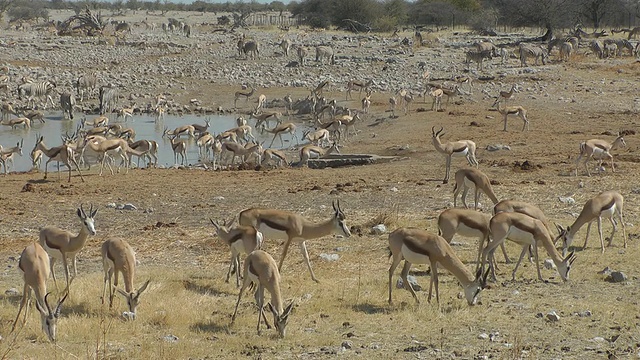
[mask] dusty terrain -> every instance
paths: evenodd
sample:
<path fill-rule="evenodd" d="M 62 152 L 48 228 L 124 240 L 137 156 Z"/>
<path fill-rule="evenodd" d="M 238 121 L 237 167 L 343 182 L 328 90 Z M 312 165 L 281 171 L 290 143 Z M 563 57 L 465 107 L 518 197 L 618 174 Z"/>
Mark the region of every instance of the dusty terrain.
<path fill-rule="evenodd" d="M 638 130 L 637 83 L 640 67 L 633 57 L 602 60 L 580 54 L 564 65 L 556 62 L 523 72 L 514 58 L 503 68 L 496 59 L 485 71 L 500 78 L 493 82 L 476 81 L 472 93 L 452 100 L 444 112 L 416 112 L 417 108 L 431 109 L 418 95 L 408 114 L 391 119 L 387 104 L 391 92 L 376 90 L 371 113 L 358 127 L 358 135 L 345 143 L 342 152 L 399 155 L 403 160 L 385 164 L 324 170 L 302 168 L 265 171 L 140 170 L 114 176 L 87 175 L 84 183 L 75 175 L 70 183 L 53 176 L 45 181 L 40 173 L 12 174 L 1 179 L 0 246 L 1 275 L 0 352 L 8 358 L 218 359 L 223 358 L 328 358 L 337 353 L 344 357 L 394 358 L 529 358 L 533 359 L 630 358 L 638 356 L 640 349 L 638 237 L 638 137 L 626 136 L 627 147 L 615 151 L 616 173 L 606 163 L 604 172 L 586 178 L 583 168 L 573 177 L 579 142 L 592 138 L 615 139 L 605 131 Z M 372 235 L 369 228 L 383 218 L 390 229 L 412 225 L 437 232 L 435 221 L 439 212 L 452 206 L 452 183 L 443 185 L 444 159 L 431 145 L 431 127 L 445 127 L 445 140 L 472 139 L 477 143 L 480 168 L 495 182 L 494 189 L 500 199 L 513 198 L 537 204 L 556 224 L 571 225 L 586 200 L 605 190 L 616 189 L 625 196 L 625 220 L 629 246 L 622 249 L 622 233 L 617 233 L 612 246 L 601 255 L 597 233 L 593 228 L 587 250 L 579 248 L 569 281 L 563 284 L 555 270 L 542 270 L 547 283 L 536 281 L 535 265 L 524 262 L 514 281 L 509 280 L 513 264 L 500 263 L 497 282 L 481 293 L 481 305 L 470 307 L 457 295 L 462 291 L 456 279 L 443 269 L 440 278 L 441 304 L 427 303 L 425 292 L 418 292 L 423 304 L 415 305 L 408 291 L 394 289 L 395 306 L 387 305 L 387 234 Z M 245 294 L 235 326 L 228 326 L 237 295 L 235 284 L 223 282 L 229 259 L 228 250 L 213 233 L 208 218 L 225 219 L 248 207 L 257 206 L 291 210 L 319 220 L 330 216 L 333 199 L 340 200 L 354 234 L 349 238 L 329 237 L 308 241 L 312 264 L 321 283 L 312 282 L 298 249 L 292 248 L 284 264 L 282 290 L 285 298 L 296 302 L 285 339 L 277 339 L 272 330 L 255 335 L 256 308 Z M 74 210 L 82 203 L 98 206 L 97 232 L 79 256 L 78 277 L 62 310 L 57 344 L 50 344 L 42 333 L 36 311 L 32 308 L 25 327 L 16 335 L 8 334 L 19 305 L 22 284 L 16 264 L 23 247 L 37 239 L 40 226 L 53 225 L 76 231 L 80 225 Z M 151 279 L 135 322 L 124 322 L 119 316 L 126 306 L 120 297 L 113 311 L 101 304 L 102 267 L 98 252 L 102 241 L 111 236 L 126 238 L 136 250 L 140 262 L 135 284 Z M 171 98 L 182 104 L 195 97 L 231 108 L 231 93 L 242 80 L 209 80 L 183 73 L 179 78 L 183 88 Z M 461 50 L 436 46 L 417 50 L 412 58 L 401 56 L 407 66 L 393 71 L 414 75 L 412 79 L 398 75 L 393 91 L 405 82 L 417 89 L 421 81 L 416 63 L 444 53 L 433 61 L 449 64 L 434 71 L 444 78 L 464 68 Z M 295 69 L 313 85 L 322 74 L 337 79 L 327 94 L 348 106 L 359 107 L 359 101 L 343 102 L 345 79 L 367 69 L 342 59 L 336 67 L 311 65 L 307 70 Z M 509 102 L 528 108 L 532 130 L 521 133 L 521 121 L 509 118 L 509 132 L 502 132 L 502 118 L 489 108 L 499 89 L 506 90 L 516 81 L 524 89 Z M 475 265 L 475 239 L 456 238 L 455 250 L 471 270 Z M 273 86 L 261 90 L 270 98 L 308 95 L 306 87 Z M 266 56 L 256 63 L 240 60 L 241 68 L 282 68 L 282 58 Z M 186 50 L 148 60 L 151 67 L 161 61 L 193 62 L 193 53 Z M 609 284 L 599 272 L 606 267 L 626 273 L 629 281 Z M 143 83 L 150 95 L 163 90 L 161 84 L 177 81 L 167 74 L 158 76 L 162 81 Z M 281 242 L 267 239 L 265 248 L 279 260 Z M 116 210 L 105 206 L 110 203 L 133 203 L 137 211 Z M 233 48 L 226 44 L 227 57 L 212 60 L 212 67 L 232 61 Z M 425 288 L 429 280 L 424 266 L 415 266 L 420 284 Z M 486 151 L 486 145 L 507 144 L 512 150 Z M 543 315 L 555 310 L 561 319 L 553 323 Z M 339 254 L 338 261 L 328 262 L 319 256 L 323 254 Z M 587 229 L 580 230 L 574 244 L 581 247 Z M 56 65 L 42 60 L 38 65 L 53 73 Z M 383 63 L 373 61 L 372 73 L 382 73 Z M 463 159 L 454 159 L 452 172 L 466 165 Z M 513 259 L 521 250 L 512 243 L 507 245 Z M 482 211 L 490 213 L 489 199 L 482 197 Z M 575 204 L 560 203 L 559 197 L 573 196 Z M 610 223 L 603 222 L 605 237 L 610 233 Z M 16 67 L 20 59 L 2 58 Z M 528 160 L 532 168 L 517 166 Z M 18 295 L 3 291 L 17 288 Z M 549 257 L 541 249 L 541 261 Z M 58 280 L 64 276 L 57 265 Z M 143 56 L 129 61 L 142 63 Z"/>

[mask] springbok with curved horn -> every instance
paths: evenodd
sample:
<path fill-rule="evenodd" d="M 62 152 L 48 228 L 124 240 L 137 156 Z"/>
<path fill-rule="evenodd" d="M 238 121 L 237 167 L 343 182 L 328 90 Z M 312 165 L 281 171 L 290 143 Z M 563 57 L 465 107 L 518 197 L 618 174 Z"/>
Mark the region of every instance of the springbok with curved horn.
<path fill-rule="evenodd" d="M 443 126 L 439 131 L 435 132 L 435 125 L 432 129 L 432 143 L 437 151 L 446 156 L 446 171 L 443 183 L 448 183 L 450 175 L 451 161 L 453 157 L 465 156 L 470 166 L 478 167 L 478 162 L 475 155 L 476 149 L 476 143 L 470 140 L 462 140 L 454 142 L 450 142 L 442 143 L 440 138 L 445 135 L 443 132 Z"/>
<path fill-rule="evenodd" d="M 251 284 L 259 284 L 255 294 L 255 298 L 259 309 L 257 331 L 259 336 L 261 333 L 260 326 L 261 318 L 264 318 L 267 328 L 271 328 L 264 314 L 264 290 L 267 289 L 271 295 L 271 300 L 268 306 L 274 317 L 274 324 L 278 333 L 281 338 L 285 337 L 288 319 L 294 304 L 292 301 L 285 309 L 284 307 L 280 287 L 281 277 L 275 261 L 267 252 L 260 250 L 255 250 L 249 254 L 245 260 L 244 269 L 244 279 L 243 284 L 239 292 L 238 298 L 232 318 L 231 325 L 235 322 L 239 304 L 241 300 L 243 292 Z"/>
<path fill-rule="evenodd" d="M 53 226 L 46 227 L 40 230 L 39 239 L 40 245 L 44 248 L 51 258 L 50 267 L 56 288 L 58 288 L 54 269 L 55 259 L 61 259 L 65 275 L 67 285 L 65 291 L 69 290 L 71 280 L 77 276 L 76 261 L 76 256 L 85 246 L 88 236 L 96 234 L 94 219 L 97 213 L 97 209 L 93 210 L 93 205 L 91 205 L 88 215 L 84 210 L 82 204 L 76 212 L 82 223 L 80 231 L 76 236 L 70 232 Z M 68 260 L 70 260 L 73 268 L 73 277 L 70 281 L 69 274 Z"/>
<path fill-rule="evenodd" d="M 51 342 L 55 342 L 57 323 L 60 313 L 62 304 L 68 296 L 68 292 L 60 301 L 59 300 L 53 312 L 48 302 L 48 295 L 46 282 L 49 276 L 50 270 L 50 262 L 49 257 L 43 248 L 37 243 L 32 243 L 25 248 L 21 255 L 18 268 L 22 274 L 24 282 L 23 295 L 19 310 L 11 330 L 12 334 L 15 329 L 19 319 L 21 311 L 26 306 L 23 324 L 26 322 L 29 304 L 31 297 L 31 289 L 35 292 L 36 308 L 40 313 L 42 329 Z"/>
<path fill-rule="evenodd" d="M 312 278 L 315 282 L 319 282 L 315 275 L 311 266 L 306 244 L 306 240 L 319 238 L 336 233 L 346 237 L 350 237 L 351 233 L 345 222 L 346 217 L 344 213 L 341 209 L 339 200 L 333 202 L 333 207 L 334 213 L 331 218 L 320 222 L 314 222 L 296 213 L 273 209 L 268 209 L 252 208 L 244 210 L 239 214 L 239 225 L 252 226 L 262 232 L 266 238 L 273 239 L 286 239 L 278 268 L 280 271 L 289 248 L 292 242 L 298 242 L 305 261 Z"/>

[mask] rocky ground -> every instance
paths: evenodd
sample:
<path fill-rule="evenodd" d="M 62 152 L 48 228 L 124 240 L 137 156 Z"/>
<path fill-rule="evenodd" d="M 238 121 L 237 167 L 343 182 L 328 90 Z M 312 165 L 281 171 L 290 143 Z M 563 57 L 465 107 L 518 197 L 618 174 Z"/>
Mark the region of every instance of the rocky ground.
<path fill-rule="evenodd" d="M 343 144 L 342 152 L 398 156 L 402 160 L 378 165 L 319 170 L 303 168 L 266 171 L 138 170 L 112 176 L 86 175 L 86 182 L 44 179 L 40 173 L 12 174 L 2 179 L 0 221 L 0 290 L 18 289 L 0 296 L 0 348 L 11 358 L 40 358 L 54 354 L 58 358 L 240 358 L 328 358 L 339 352 L 344 357 L 401 358 L 621 358 L 637 356 L 640 349 L 638 299 L 638 187 L 638 100 L 636 88 L 640 65 L 632 56 L 601 60 L 585 54 L 585 47 L 566 64 L 553 60 L 547 65 L 522 68 L 514 57 L 504 66 L 494 59 L 481 74 L 463 64 L 465 46 L 478 39 L 465 33 L 430 33 L 427 48 L 406 48 L 388 35 L 361 35 L 293 30 L 289 33 L 253 29 L 244 31 L 264 44 L 260 60 L 237 58 L 234 35 L 213 33 L 197 26 L 191 38 L 135 29 L 123 44 L 114 45 L 108 38 L 63 38 L 37 31 L 3 31 L 1 61 L 8 65 L 13 87 L 22 76 L 55 80 L 60 88 L 71 89 L 71 79 L 87 71 L 96 71 L 102 82 L 121 85 L 122 103 L 144 107 L 157 93 L 164 93 L 176 110 L 191 111 L 196 107 L 232 109 L 234 92 L 244 83 L 252 83 L 271 100 L 290 94 L 301 99 L 322 80 L 331 80 L 326 96 L 346 106 L 359 107 L 359 99 L 344 101 L 347 80 L 375 78 L 372 111 L 357 128 L 359 134 Z M 620 233 L 604 254 L 599 253 L 597 231 L 592 231 L 588 248 L 579 252 L 568 282 L 563 284 L 554 269 L 542 270 L 549 283 L 536 282 L 535 265 L 526 263 L 511 282 L 512 265 L 500 264 L 499 281 L 481 294 L 481 305 L 469 308 L 457 295 L 462 289 L 449 273 L 441 269 L 440 308 L 425 301 L 416 306 L 407 291 L 394 289 L 395 306 L 387 306 L 387 234 L 372 233 L 371 227 L 383 221 L 390 230 L 400 226 L 417 226 L 436 232 L 437 213 L 452 206 L 452 184 L 443 185 L 444 160 L 431 145 L 431 128 L 445 127 L 445 140 L 472 139 L 478 144 L 479 168 L 491 178 L 497 197 L 520 199 L 537 204 L 555 223 L 571 225 L 586 200 L 605 190 L 618 189 L 625 197 L 625 221 L 629 245 L 625 250 Z M 321 284 L 312 283 L 297 249 L 291 249 L 283 270 L 283 294 L 296 302 L 286 340 L 275 340 L 271 331 L 255 336 L 255 311 L 246 295 L 236 326 L 227 327 L 237 293 L 235 285 L 222 282 L 229 255 L 226 247 L 213 237 L 208 218 L 225 219 L 247 207 L 260 206 L 297 211 L 315 220 L 329 216 L 333 199 L 340 199 L 353 233 L 351 238 L 330 237 L 308 241 L 312 264 Z M 22 284 L 16 266 L 21 249 L 37 238 L 39 228 L 48 224 L 75 230 L 79 225 L 74 209 L 82 203 L 98 206 L 97 234 L 80 254 L 79 273 L 62 313 L 57 346 L 45 341 L 33 310 L 25 327 L 16 338 L 8 333 L 18 308 Z M 135 247 L 140 263 L 136 284 L 152 279 L 134 323 L 118 318 L 125 305 L 120 301 L 112 312 L 100 304 L 101 269 L 99 246 L 109 236 L 125 237 Z M 601 174 L 573 176 L 579 142 L 596 137 L 612 141 L 618 131 L 628 130 L 627 147 L 615 151 L 616 173 L 606 164 Z M 306 45 L 332 43 L 338 54 L 336 65 L 289 66 L 275 44 L 281 36 Z M 436 79 L 449 79 L 465 73 L 477 80 L 440 112 L 430 111 L 432 101 L 419 95 L 425 69 Z M 502 117 L 490 108 L 494 96 L 516 84 L 522 89 L 509 103 L 527 108 L 532 130 L 522 133 L 520 119 L 509 118 L 509 132 L 502 132 Z M 388 98 L 399 88 L 409 88 L 416 96 L 408 114 L 393 118 L 388 110 Z M 456 238 L 455 251 L 471 269 L 476 249 L 473 239 Z M 605 281 L 604 267 L 624 272 L 628 278 L 620 284 Z M 279 258 L 280 242 L 267 240 L 267 250 Z M 133 204 L 138 210 L 119 210 L 107 204 Z M 510 42 L 525 34 L 514 34 L 494 41 Z M 241 104 L 240 113 L 249 111 L 255 100 Z M 488 151 L 491 145 L 508 145 L 508 150 Z M 452 172 L 466 165 L 463 160 L 455 159 Z M 482 212 L 490 213 L 488 199 L 482 198 Z M 513 258 L 520 252 L 516 245 L 507 244 Z M 582 245 L 585 229 L 580 231 L 575 245 Z M 425 286 L 430 279 L 418 275 L 418 282 Z M 603 221 L 606 237 L 611 224 Z M 14 92 L 3 96 L 15 102 Z M 300 124 L 310 119 L 298 116 Z"/>

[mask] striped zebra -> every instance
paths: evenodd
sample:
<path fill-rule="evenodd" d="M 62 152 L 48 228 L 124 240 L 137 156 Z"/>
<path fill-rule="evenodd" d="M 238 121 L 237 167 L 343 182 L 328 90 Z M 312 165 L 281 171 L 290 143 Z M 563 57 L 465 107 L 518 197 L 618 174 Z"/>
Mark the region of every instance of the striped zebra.
<path fill-rule="evenodd" d="M 533 57 L 535 60 L 535 65 L 538 65 L 538 58 L 540 58 L 543 65 L 546 65 L 546 61 L 548 60 L 548 52 L 544 49 L 539 46 L 528 45 L 526 44 L 520 44 L 519 54 L 521 63 L 521 67 L 528 66 L 526 61 L 527 57 Z"/>
<path fill-rule="evenodd" d="M 253 40 L 249 40 L 243 44 L 242 51 L 247 59 L 250 57 L 251 59 L 255 59 L 257 57 L 259 60 L 259 44 L 258 42 Z"/>
<path fill-rule="evenodd" d="M 76 104 L 76 100 L 74 95 L 72 93 L 68 92 L 63 92 L 60 96 L 60 105 L 63 112 L 63 119 L 67 120 L 67 112 L 70 120 L 73 120 L 74 118 L 73 112 Z"/>
<path fill-rule="evenodd" d="M 477 67 L 481 72 L 483 69 L 483 60 L 486 59 L 491 59 L 492 57 L 492 50 L 485 50 L 481 51 L 471 50 L 464 53 L 466 54 L 466 58 L 465 62 L 468 64 L 472 62 L 476 62 L 477 66 Z"/>
<path fill-rule="evenodd" d="M 331 64 L 335 64 L 335 56 L 334 51 L 331 47 L 327 46 L 316 46 L 315 51 L 316 49 L 316 57 L 315 61 L 323 63 L 323 59 L 325 58 L 329 59 Z"/>
<path fill-rule="evenodd" d="M 562 37 L 555 38 L 551 40 L 549 40 L 547 48 L 547 52 L 550 54 L 554 47 L 556 47 L 560 48 L 563 43 L 567 42 L 571 43 L 573 49 L 577 51 L 579 44 L 579 38 L 574 36 L 560 36 Z"/>
<path fill-rule="evenodd" d="M 39 82 L 29 82 L 22 84 L 18 88 L 18 97 L 21 101 L 23 96 L 27 96 L 27 106 L 33 102 L 33 108 L 35 108 L 35 99 L 36 97 L 40 98 L 45 97 L 45 101 L 43 109 L 46 109 L 48 103 L 51 102 L 51 105 L 55 107 L 55 104 L 52 99 L 51 95 L 54 91 L 56 87 L 55 83 L 46 80 Z"/>
<path fill-rule="evenodd" d="M 85 90 L 89 99 L 94 91 L 96 87 L 97 81 L 97 76 L 94 74 L 84 74 L 77 78 L 74 84 L 75 89 L 76 87 L 77 94 L 80 98 L 80 102 L 83 102 Z"/>
<path fill-rule="evenodd" d="M 634 46 L 626 39 L 607 39 L 603 41 L 605 42 L 604 43 L 605 49 L 607 45 L 614 44 L 617 46 L 616 54 L 617 56 L 621 56 L 622 55 L 622 51 L 625 49 L 629 50 L 629 55 L 632 56 L 634 52 Z"/>
<path fill-rule="evenodd" d="M 602 43 L 598 40 L 592 40 L 589 45 L 590 50 L 599 58 L 602 59 L 604 55 L 604 47 Z"/>
<path fill-rule="evenodd" d="M 119 91 L 117 87 L 103 86 L 99 89 L 100 114 L 104 114 L 112 111 L 116 108 L 118 103 Z"/>

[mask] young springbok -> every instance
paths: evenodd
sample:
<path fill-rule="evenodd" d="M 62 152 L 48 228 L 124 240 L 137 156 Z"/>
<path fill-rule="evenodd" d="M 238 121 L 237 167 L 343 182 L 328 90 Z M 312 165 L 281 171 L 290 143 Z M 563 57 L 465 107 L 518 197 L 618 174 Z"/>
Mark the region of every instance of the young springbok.
<path fill-rule="evenodd" d="M 85 246 L 88 236 L 96 234 L 94 219 L 97 213 L 97 209 L 93 210 L 93 205 L 91 205 L 88 215 L 84 210 L 82 204 L 77 210 L 77 216 L 81 219 L 82 225 L 79 233 L 74 236 L 71 232 L 52 226 L 46 227 L 40 230 L 39 239 L 40 245 L 44 248 L 51 258 L 50 264 L 52 276 L 57 289 L 58 287 L 54 269 L 55 259 L 61 259 L 65 275 L 67 285 L 65 291 L 69 291 L 70 282 L 69 273 L 68 260 L 70 260 L 73 268 L 73 278 L 77 277 L 76 260 L 76 256 Z"/>
<path fill-rule="evenodd" d="M 448 183 L 450 175 L 451 161 L 453 156 L 465 156 L 470 166 L 478 166 L 478 162 L 475 155 L 476 149 L 476 143 L 470 140 L 462 140 L 454 142 L 450 142 L 442 143 L 440 138 L 445 135 L 442 128 L 436 132 L 434 127 L 432 127 L 432 143 L 437 151 L 446 156 L 446 168 L 445 177 L 443 181 L 444 184 Z"/>
<path fill-rule="evenodd" d="M 140 296 L 148 287 L 150 280 L 148 280 L 135 292 L 133 282 L 135 274 L 136 262 L 135 253 L 131 246 L 124 240 L 116 238 L 109 238 L 102 245 L 101 251 L 104 273 L 104 278 L 102 298 L 102 303 L 105 304 L 105 294 L 107 286 L 109 286 L 109 307 L 112 308 L 114 295 L 116 290 L 126 299 L 131 320 L 135 320 L 137 307 L 139 303 Z M 118 288 L 118 283 L 119 273 L 122 273 L 125 289 Z"/>
<path fill-rule="evenodd" d="M 280 271 L 290 246 L 293 241 L 299 243 L 300 249 L 312 278 L 315 282 L 319 282 L 315 275 L 311 266 L 306 244 L 306 240 L 319 238 L 336 233 L 346 237 L 350 237 L 351 233 L 345 222 L 346 217 L 340 206 L 339 200 L 333 203 L 334 214 L 330 219 L 320 222 L 314 222 L 296 213 L 272 209 L 268 209 L 252 208 L 244 210 L 239 214 L 239 225 L 252 226 L 262 232 L 266 238 L 273 239 L 286 239 L 278 268 Z"/>
<path fill-rule="evenodd" d="M 444 238 L 429 233 L 421 229 L 409 228 L 400 228 L 389 234 L 389 242 L 390 256 L 393 260 L 389 270 L 389 304 L 392 304 L 393 272 L 404 258 L 405 262 L 401 275 L 405 289 L 411 292 L 416 302 L 421 303 L 407 277 L 412 264 L 431 264 L 431 278 L 428 302 L 430 302 L 434 283 L 437 302 L 439 303 L 438 276 L 438 263 L 453 274 L 460 282 L 464 290 L 465 297 L 469 305 L 474 305 L 481 290 L 485 287 L 488 270 L 483 276 L 479 268 L 474 277 L 458 257 Z"/>
<path fill-rule="evenodd" d="M 237 287 L 240 287 L 240 254 L 248 254 L 255 250 L 260 249 L 263 239 L 262 233 L 250 226 L 238 226 L 230 228 L 235 220 L 235 217 L 229 221 L 225 221 L 222 226 L 210 219 L 210 220 L 221 240 L 230 247 L 231 257 L 229 268 L 225 280 L 228 284 L 232 271 L 236 273 L 236 279 Z"/>
<path fill-rule="evenodd" d="M 24 282 L 23 295 L 19 310 L 11 330 L 12 333 L 15 329 L 17 324 L 22 310 L 26 306 L 23 323 L 26 323 L 27 314 L 31 297 L 31 289 L 35 293 L 36 309 L 40 312 L 42 329 L 51 342 L 56 342 L 56 330 L 62 304 L 68 296 L 68 293 L 59 301 L 53 311 L 48 302 L 48 296 L 46 283 L 50 272 L 50 262 L 49 257 L 43 248 L 37 243 L 32 243 L 25 248 L 20 256 L 19 265 L 19 269 L 22 274 Z"/>
<path fill-rule="evenodd" d="M 264 292 L 265 288 L 271 295 L 271 300 L 268 306 L 274 317 L 274 324 L 280 337 L 286 336 L 286 326 L 288 322 L 288 318 L 293 308 L 294 303 L 292 302 L 284 309 L 280 286 L 281 277 L 275 261 L 267 252 L 260 250 L 255 250 L 249 254 L 245 260 L 243 273 L 244 279 L 243 284 L 240 290 L 234 312 L 232 316 L 231 325 L 235 322 L 239 304 L 244 290 L 251 284 L 258 284 L 255 296 L 259 310 L 258 315 L 257 334 L 261 334 L 260 326 L 261 318 L 264 318 L 267 328 L 271 328 L 264 314 Z"/>
<path fill-rule="evenodd" d="M 45 172 L 44 179 L 46 179 L 48 174 L 48 164 L 52 161 L 56 161 L 58 168 L 58 176 L 60 180 L 60 162 L 67 166 L 69 171 L 69 176 L 68 181 L 71 182 L 71 170 L 72 172 L 71 164 L 73 163 L 83 183 L 85 181 L 74 156 L 74 150 L 68 145 L 64 144 L 60 146 L 52 148 L 47 148 L 43 141 L 43 136 L 36 136 L 36 142 L 35 149 L 40 150 L 45 155 L 49 157 L 49 159 L 45 164 Z"/>

